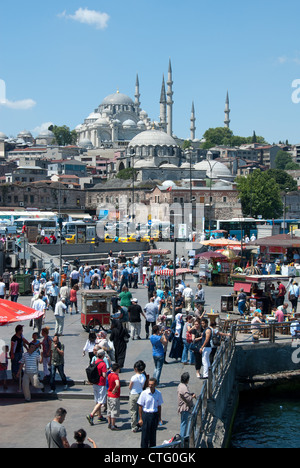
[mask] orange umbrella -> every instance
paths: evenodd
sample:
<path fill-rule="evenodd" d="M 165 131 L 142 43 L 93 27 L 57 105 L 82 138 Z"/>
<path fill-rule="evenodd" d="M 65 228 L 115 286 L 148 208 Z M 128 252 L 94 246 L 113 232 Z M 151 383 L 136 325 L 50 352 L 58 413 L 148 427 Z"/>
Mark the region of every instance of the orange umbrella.
<path fill-rule="evenodd" d="M 238 246 L 240 247 L 241 246 L 241 242 L 228 239 L 220 238 L 222 239 L 214 239 L 206 241 L 202 241 L 201 244 L 213 247 L 217 247 Z"/>

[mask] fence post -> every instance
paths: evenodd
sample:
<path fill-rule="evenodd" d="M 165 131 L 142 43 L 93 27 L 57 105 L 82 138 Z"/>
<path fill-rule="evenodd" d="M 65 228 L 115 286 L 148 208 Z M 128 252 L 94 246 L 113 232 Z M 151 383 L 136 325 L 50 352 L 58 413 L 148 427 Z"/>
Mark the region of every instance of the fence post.
<path fill-rule="evenodd" d="M 213 378 L 212 367 L 210 366 L 208 370 L 208 383 L 207 396 L 209 400 L 212 399 L 213 388 Z"/>

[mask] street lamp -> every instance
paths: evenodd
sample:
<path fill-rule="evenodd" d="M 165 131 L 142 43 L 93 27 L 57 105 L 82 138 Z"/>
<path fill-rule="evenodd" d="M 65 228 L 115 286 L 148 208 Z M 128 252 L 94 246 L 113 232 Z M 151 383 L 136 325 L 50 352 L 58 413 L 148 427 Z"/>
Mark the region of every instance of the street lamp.
<path fill-rule="evenodd" d="M 207 154 L 207 158 L 206 160 L 209 165 L 210 169 L 210 188 L 209 195 L 210 199 L 209 208 L 209 234 L 210 236 L 211 226 L 211 211 L 212 205 L 211 207 L 212 199 L 211 201 L 212 184 L 213 176 L 212 178 L 212 173 L 213 167 L 217 164 L 218 160 L 217 162 L 216 160 L 214 164 L 211 164 L 211 159 L 213 155 L 214 154 L 210 151 L 208 151 Z"/>
<path fill-rule="evenodd" d="M 286 227 L 286 198 L 287 193 L 290 189 L 288 188 L 285 188 L 284 193 L 284 202 L 283 219 L 283 232 L 285 235 Z"/>

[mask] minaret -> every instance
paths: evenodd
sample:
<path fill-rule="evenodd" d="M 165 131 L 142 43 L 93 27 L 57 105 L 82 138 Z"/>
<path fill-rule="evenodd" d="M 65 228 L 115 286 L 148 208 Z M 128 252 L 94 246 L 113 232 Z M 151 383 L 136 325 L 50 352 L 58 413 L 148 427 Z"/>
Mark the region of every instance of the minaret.
<path fill-rule="evenodd" d="M 167 109 L 167 100 L 166 95 L 165 84 L 164 75 L 163 78 L 161 91 L 160 102 L 160 124 L 162 129 L 166 132 L 167 130 L 167 115 L 166 117 Z"/>
<path fill-rule="evenodd" d="M 140 108 L 141 103 L 140 102 L 140 97 L 139 82 L 138 73 L 136 76 L 135 97 L 135 104 L 136 112 L 139 113 L 141 109 Z"/>
<path fill-rule="evenodd" d="M 229 116 L 230 112 L 229 103 L 229 99 L 228 90 L 227 93 L 225 107 L 225 119 L 224 121 L 225 127 L 229 128 L 230 120 Z"/>
<path fill-rule="evenodd" d="M 173 132 L 173 103 L 174 105 L 173 96 L 173 92 L 172 87 L 173 83 L 172 78 L 172 73 L 171 60 L 169 60 L 168 80 L 167 83 L 168 88 L 167 91 L 167 134 L 171 136 L 172 136 Z"/>
<path fill-rule="evenodd" d="M 192 141 L 195 140 L 195 133 L 196 129 L 195 122 L 196 120 L 195 115 L 194 102 L 192 103 L 191 118 L 191 129 L 190 127 L 191 133 L 191 139 Z"/>

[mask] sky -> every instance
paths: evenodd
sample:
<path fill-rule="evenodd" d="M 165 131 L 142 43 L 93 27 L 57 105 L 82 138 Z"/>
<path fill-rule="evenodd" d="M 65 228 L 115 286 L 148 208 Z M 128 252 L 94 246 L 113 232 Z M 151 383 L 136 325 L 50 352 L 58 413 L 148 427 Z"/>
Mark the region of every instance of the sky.
<path fill-rule="evenodd" d="M 207 128 L 224 126 L 225 93 L 229 92 L 231 129 L 235 135 L 250 136 L 254 131 L 272 144 L 280 140 L 295 144 L 300 142 L 300 32 L 299 28 L 300 0 L 227 0 L 188 0 L 184 2 L 177 0 L 78 0 L 53 0 L 49 2 L 16 0 L 12 2 L 1 2 L 0 13 L 0 131 L 9 136 L 15 136 L 22 130 L 30 130 L 34 136 L 51 124 L 68 126 L 73 129 L 98 107 L 106 96 L 118 90 L 134 99 L 136 73 L 139 77 L 142 109 L 146 111 L 152 120 L 159 120 L 159 102 L 163 74 L 167 77 L 169 58 L 172 64 L 174 86 L 173 131 L 175 136 L 186 139 L 190 137 L 190 120 L 192 101 L 195 105 L 196 123 L 196 138 L 201 139 Z"/>

